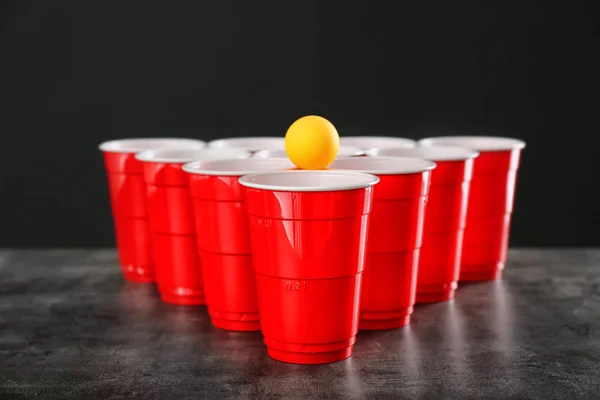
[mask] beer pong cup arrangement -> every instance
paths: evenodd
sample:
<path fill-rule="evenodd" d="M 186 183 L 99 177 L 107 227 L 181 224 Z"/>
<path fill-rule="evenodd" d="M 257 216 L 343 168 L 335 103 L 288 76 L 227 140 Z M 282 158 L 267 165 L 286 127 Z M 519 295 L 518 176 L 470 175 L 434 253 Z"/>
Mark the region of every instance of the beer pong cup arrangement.
<path fill-rule="evenodd" d="M 194 222 L 196 227 L 197 241 L 205 285 L 208 309 L 212 324 L 220 329 L 239 331 L 260 330 L 258 301 L 253 267 L 248 220 L 244 198 L 243 188 L 238 181 L 241 176 L 260 171 L 292 169 L 294 165 L 287 159 L 272 159 L 250 158 L 213 161 L 197 161 L 185 165 L 184 169 L 188 174 L 195 215 L 194 219 L 190 218 L 190 223 Z"/>
<path fill-rule="evenodd" d="M 390 137 L 340 137 L 337 158 L 331 143 L 338 149 L 337 132 L 328 121 L 312 115 L 309 124 L 325 124 L 310 137 L 317 145 L 304 141 L 296 126 L 293 140 L 276 137 L 229 138 L 208 142 L 192 139 L 123 139 L 100 144 L 106 169 L 120 265 L 127 281 L 156 284 L 163 302 L 184 306 L 206 305 L 214 328 L 232 331 L 262 331 L 268 354 L 278 361 L 302 364 L 319 364 L 343 360 L 351 355 L 359 330 L 380 330 L 397 328 L 410 324 L 415 303 L 443 302 L 454 298 L 459 281 L 482 281 L 500 278 L 505 265 L 517 172 L 524 142 L 511 138 L 467 136 L 429 138 L 419 141 Z M 286 154 L 323 154 L 326 148 L 329 168 L 321 170 L 298 170 Z"/>
<path fill-rule="evenodd" d="M 467 207 L 467 202 L 474 158 L 478 157 L 478 152 L 467 148 L 430 146 L 430 147 L 376 149 L 368 154 L 395 157 L 418 157 L 436 162 L 436 167 L 431 173 L 431 182 L 427 204 L 422 246 L 420 250 L 420 258 L 418 270 L 417 303 L 421 303 L 445 301 L 453 298 L 457 287 L 460 271 L 460 259 Z"/>
<path fill-rule="evenodd" d="M 421 243 L 426 198 L 429 190 L 431 171 L 437 166 L 433 162 L 417 158 L 371 157 L 339 158 L 333 162 L 330 168 L 334 169 L 358 171 L 377 175 L 381 180 L 374 190 L 374 202 L 370 222 L 360 313 L 360 329 L 372 330 L 389 329 L 403 326 L 409 323 L 414 308 L 416 291 L 419 254 Z"/>
<path fill-rule="evenodd" d="M 295 363 L 323 363 L 341 360 L 350 357 L 358 329 L 360 291 L 367 237 L 368 220 L 373 198 L 372 188 L 380 179 L 372 175 L 350 172 L 318 171 L 301 170 L 255 174 L 242 177 L 239 182 L 246 187 L 246 199 L 258 291 L 262 330 L 268 354 L 275 359 Z"/>
<path fill-rule="evenodd" d="M 175 149 L 149 150 L 137 154 L 136 159 L 142 163 L 143 173 L 146 189 L 147 208 L 157 285 L 163 301 L 176 304 L 189 305 L 200 305 L 205 303 L 205 297 L 200 262 L 196 245 L 196 230 L 194 224 L 192 201 L 187 174 L 182 169 L 183 164 L 195 160 L 212 160 L 226 158 L 246 158 L 250 156 L 249 152 L 240 148 L 210 148 L 199 150 Z"/>
<path fill-rule="evenodd" d="M 176 148 L 201 149 L 205 147 L 205 141 L 191 139 L 163 138 L 153 138 L 151 139 L 129 139 L 104 142 L 99 146 L 104 156 L 104 162 L 107 174 L 111 204 L 120 263 L 124 275 L 127 280 L 139 282 L 155 282 L 155 276 L 150 239 L 146 195 L 142 163 L 134 157 L 139 152 L 155 149 L 172 149 Z"/>
<path fill-rule="evenodd" d="M 475 159 L 467 209 L 467 217 L 464 236 L 460 277 L 460 281 L 479 281 L 496 279 L 500 277 L 505 266 L 507 254 L 510 227 L 516 181 L 521 152 L 525 145 L 523 141 L 510 138 L 455 136 L 424 139 L 419 143 L 423 146 L 439 145 L 467 147 L 478 151 L 480 156 Z"/>

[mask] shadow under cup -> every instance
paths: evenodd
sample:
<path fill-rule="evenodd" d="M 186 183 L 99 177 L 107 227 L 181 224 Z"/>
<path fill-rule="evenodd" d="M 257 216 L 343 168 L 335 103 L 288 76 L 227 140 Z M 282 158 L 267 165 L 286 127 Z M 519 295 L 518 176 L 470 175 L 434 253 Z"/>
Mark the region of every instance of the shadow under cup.
<path fill-rule="evenodd" d="M 282 170 L 294 167 L 289 160 L 251 158 L 236 160 L 199 161 L 186 164 L 184 168 L 188 175 L 191 195 L 193 202 L 195 230 L 197 235 L 197 245 L 203 268 L 203 276 L 208 309 L 212 324 L 219 329 L 237 331 L 260 331 L 260 319 L 254 271 L 252 265 L 252 256 L 247 216 L 242 188 L 239 183 L 239 176 L 259 171 Z"/>
<path fill-rule="evenodd" d="M 185 147 L 201 149 L 206 145 L 203 141 L 191 139 L 148 138 L 146 139 L 130 139 L 116 140 L 102 143 L 99 147 L 103 154 L 105 167 L 107 175 L 119 260 L 125 279 L 135 282 L 155 282 L 155 272 L 149 228 L 146 194 L 142 163 L 135 158 L 136 153 L 152 149 Z"/>
<path fill-rule="evenodd" d="M 240 183 L 246 187 L 245 191 L 261 318 L 261 327 L 268 353 L 272 358 L 286 362 L 302 364 L 317 364 L 339 361 L 351 355 L 358 328 L 360 291 L 372 197 L 372 188 L 379 180 L 376 176 L 342 171 L 317 171 L 295 170 L 276 173 L 253 174 L 240 178 Z"/>

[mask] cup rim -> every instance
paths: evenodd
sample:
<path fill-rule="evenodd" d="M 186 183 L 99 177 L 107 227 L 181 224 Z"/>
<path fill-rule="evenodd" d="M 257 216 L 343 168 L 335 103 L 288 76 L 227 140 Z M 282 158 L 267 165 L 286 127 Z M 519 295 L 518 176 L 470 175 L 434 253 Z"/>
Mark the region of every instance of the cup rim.
<path fill-rule="evenodd" d="M 239 183 L 243 186 L 254 189 L 284 192 L 324 192 L 341 191 L 370 188 L 380 182 L 380 178 L 375 175 L 353 171 L 333 170 L 285 170 L 283 171 L 274 171 L 255 173 L 245 175 L 239 178 Z M 310 175 L 321 176 L 328 175 L 336 177 L 333 184 L 327 185 L 312 184 L 310 185 L 298 185 L 290 184 L 295 177 Z M 276 176 L 281 175 L 281 184 L 269 184 L 252 181 Z M 347 178 L 345 183 L 343 177 Z M 353 178 L 352 182 L 347 181 Z"/>
<path fill-rule="evenodd" d="M 207 147 L 214 148 L 233 147 L 242 148 L 249 151 L 258 151 L 268 149 L 284 149 L 284 138 L 274 136 L 272 137 L 264 136 L 262 137 L 234 137 L 218 139 L 208 142 Z"/>
<path fill-rule="evenodd" d="M 286 149 L 264 149 L 254 153 L 253 157 L 258 158 L 289 158 L 285 150 Z M 338 151 L 337 157 L 343 157 L 358 156 L 364 154 L 364 150 L 357 146 L 340 145 Z M 341 155 L 342 152 L 346 154 Z"/>
<path fill-rule="evenodd" d="M 417 143 L 415 140 L 403 137 L 383 136 L 340 136 L 340 145 L 346 142 L 345 145 L 353 145 L 365 150 L 376 148 L 393 147 L 408 147 L 406 148 L 416 147 Z M 376 145 L 377 144 L 369 145 L 365 145 L 360 143 L 378 142 L 377 141 L 390 144 Z"/>
<path fill-rule="evenodd" d="M 401 157 L 420 158 L 435 162 L 454 161 L 463 161 L 475 158 L 479 156 L 479 151 L 470 148 L 455 146 L 433 146 L 419 146 L 412 148 L 377 148 L 367 152 L 368 156 Z"/>
<path fill-rule="evenodd" d="M 192 149 L 170 149 L 148 150 L 136 154 L 135 157 L 139 161 L 151 163 L 170 163 L 183 164 L 195 161 L 208 161 L 224 159 L 240 159 L 250 157 L 250 153 L 246 150 L 239 148 L 214 148 Z"/>
<path fill-rule="evenodd" d="M 220 176 L 239 176 L 266 171 L 277 171 L 295 168 L 295 166 L 290 160 L 275 158 L 263 158 L 247 157 L 245 158 L 210 160 L 200 160 L 187 163 L 183 165 L 182 169 L 188 173 L 197 175 Z"/>
<path fill-rule="evenodd" d="M 279 159 L 288 158 L 287 154 L 284 149 L 264 149 L 256 152 L 251 156 L 254 158 L 262 158 L 260 159 L 269 158 L 275 158 Z M 274 153 L 278 153 L 275 156 Z"/>
<path fill-rule="evenodd" d="M 200 139 L 184 138 L 130 138 L 126 139 L 121 139 L 111 140 L 103 142 L 98 146 L 101 151 L 115 153 L 137 153 L 148 150 L 171 148 L 183 148 L 202 149 L 206 147 L 206 142 Z"/>
<path fill-rule="evenodd" d="M 371 156 L 369 157 L 344 157 L 335 159 L 329 167 L 332 170 L 336 170 L 351 171 L 370 174 L 381 175 L 404 175 L 427 172 L 436 168 L 436 163 L 432 161 L 421 158 L 413 157 L 397 157 Z M 385 161 L 389 165 L 380 167 Z M 343 167 L 339 165 L 350 164 Z M 352 167 L 353 163 L 357 166 Z"/>
<path fill-rule="evenodd" d="M 419 146 L 457 146 L 471 148 L 480 152 L 506 151 L 511 150 L 519 150 L 525 148 L 526 144 L 523 140 L 507 137 L 485 136 L 476 136 L 460 135 L 458 136 L 442 136 L 425 138 L 418 141 Z"/>

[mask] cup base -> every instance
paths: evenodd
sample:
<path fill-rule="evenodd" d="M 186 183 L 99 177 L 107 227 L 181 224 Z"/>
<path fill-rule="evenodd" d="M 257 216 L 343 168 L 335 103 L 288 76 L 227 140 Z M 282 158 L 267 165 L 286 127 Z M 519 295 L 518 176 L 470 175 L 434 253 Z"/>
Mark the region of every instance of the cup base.
<path fill-rule="evenodd" d="M 215 311 L 211 310 L 209 306 L 209 313 L 212 325 L 222 330 L 247 332 L 254 331 L 259 331 L 261 327 L 260 324 L 259 313 L 255 312 L 243 313 L 238 313 Z"/>
<path fill-rule="evenodd" d="M 359 330 L 387 330 L 399 328 L 403 327 L 410 324 L 411 320 L 411 315 L 410 315 L 399 318 L 397 318 L 382 320 L 369 320 L 361 319 L 359 323 Z"/>
<path fill-rule="evenodd" d="M 228 331 L 245 332 L 249 332 L 260 331 L 260 322 L 248 321 L 236 321 L 220 319 L 211 318 L 211 322 L 214 327 L 219 329 Z"/>
<path fill-rule="evenodd" d="M 367 310 L 361 310 L 359 322 L 359 330 L 385 330 L 403 327 L 410 324 L 412 314 L 414 310 L 413 306 L 398 310 L 375 311 Z"/>
<path fill-rule="evenodd" d="M 159 289 L 161 300 L 166 303 L 180 305 L 188 305 L 193 306 L 204 305 L 206 304 L 203 290 L 197 290 L 185 288 L 179 288 L 168 290 L 163 289 L 159 285 Z"/>
<path fill-rule="evenodd" d="M 447 283 L 417 285 L 416 303 L 429 303 L 444 302 L 453 299 L 458 285 L 456 281 L 454 281 Z"/>
<path fill-rule="evenodd" d="M 340 361 L 350 357 L 354 345 L 356 341 L 356 335 L 341 341 L 326 343 L 289 343 L 271 339 L 265 336 L 264 341 L 267 348 L 267 352 L 270 357 L 279 361 L 296 364 L 322 364 Z"/>
<path fill-rule="evenodd" d="M 504 267 L 504 263 L 499 263 L 492 265 L 488 265 L 468 266 L 466 270 L 461 269 L 460 277 L 460 281 L 467 281 L 471 282 L 480 281 L 489 281 L 494 280 L 501 279 Z"/>
<path fill-rule="evenodd" d="M 153 283 L 156 281 L 154 271 L 151 267 L 145 266 L 126 265 L 122 265 L 121 268 L 123 272 L 124 277 L 127 281 L 139 283 Z"/>
<path fill-rule="evenodd" d="M 416 303 L 432 303 L 445 302 L 454 299 L 456 290 L 447 290 L 449 291 L 435 292 L 418 292 L 416 298 Z"/>
<path fill-rule="evenodd" d="M 169 295 L 165 295 L 161 294 L 161 300 L 166 303 L 177 305 L 183 305 L 196 306 L 205 305 L 204 296 L 185 296 Z"/>
<path fill-rule="evenodd" d="M 292 352 L 271 348 L 267 348 L 267 354 L 272 358 L 278 361 L 293 364 L 324 364 L 336 362 L 344 360 L 350 357 L 354 346 L 351 346 L 346 348 L 324 353 L 302 353 Z"/>

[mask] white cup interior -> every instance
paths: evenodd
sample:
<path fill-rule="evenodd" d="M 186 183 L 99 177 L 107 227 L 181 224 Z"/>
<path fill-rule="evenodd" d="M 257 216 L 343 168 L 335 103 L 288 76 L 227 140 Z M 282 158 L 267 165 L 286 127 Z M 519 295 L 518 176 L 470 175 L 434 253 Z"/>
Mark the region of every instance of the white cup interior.
<path fill-rule="evenodd" d="M 137 153 L 148 150 L 165 149 L 177 149 L 181 148 L 186 149 L 202 149 L 206 147 L 206 142 L 201 140 L 184 138 L 135 138 L 131 139 L 115 140 L 104 142 L 99 145 L 100 150 L 106 152 L 133 153 Z"/>
<path fill-rule="evenodd" d="M 526 145 L 524 141 L 512 138 L 483 136 L 443 136 L 423 139 L 418 142 L 419 146 L 456 146 L 465 147 L 480 151 L 501 151 L 522 149 Z"/>
<path fill-rule="evenodd" d="M 347 170 L 365 173 L 370 173 L 378 175 L 393 175 L 418 173 L 428 171 L 434 169 L 436 165 L 434 162 L 420 158 L 406 157 L 392 157 L 375 156 L 371 157 L 346 157 L 337 159 L 328 167 L 333 170 Z"/>
<path fill-rule="evenodd" d="M 367 150 L 375 148 L 400 147 L 406 147 L 408 148 L 416 146 L 416 141 L 407 138 L 387 137 L 354 136 L 342 136 L 340 139 L 340 145 L 360 147 L 360 149 Z"/>
<path fill-rule="evenodd" d="M 285 150 L 286 149 L 279 149 L 275 150 L 262 150 L 254 153 L 254 157 L 263 158 L 289 158 Z M 357 156 L 363 154 L 364 151 L 360 148 L 355 146 L 339 146 L 337 157 L 342 157 Z"/>
<path fill-rule="evenodd" d="M 301 192 L 319 192 L 348 190 L 365 188 L 373 186 L 379 182 L 379 178 L 373 175 L 362 173 L 346 171 L 316 170 L 292 170 L 290 171 L 285 171 L 249 174 L 241 177 L 239 181 L 244 186 L 252 188 L 274 191 Z"/>
<path fill-rule="evenodd" d="M 190 149 L 172 149 L 150 150 L 136 154 L 136 159 L 146 162 L 169 163 L 186 163 L 197 160 L 208 161 L 226 159 L 238 159 L 250 157 L 250 153 L 246 150 L 238 148 L 207 148 L 198 150 Z"/>
<path fill-rule="evenodd" d="M 284 150 L 284 137 L 239 137 L 237 138 L 226 138 L 212 141 L 208 143 L 208 147 L 213 148 L 235 147 L 244 149 L 253 152 L 263 150 Z"/>
<path fill-rule="evenodd" d="M 189 173 L 202 175 L 223 176 L 238 176 L 265 171 L 275 171 L 295 168 L 295 165 L 290 161 L 286 159 L 270 158 L 246 158 L 242 159 L 233 159 L 205 161 L 196 161 L 189 163 L 183 165 L 183 170 Z"/>
<path fill-rule="evenodd" d="M 258 158 L 282 158 L 287 159 L 288 157 L 286 152 L 285 149 L 279 149 L 275 150 L 261 150 L 254 153 L 253 157 Z"/>
<path fill-rule="evenodd" d="M 413 157 L 434 161 L 456 161 L 465 160 L 477 157 L 480 154 L 475 150 L 463 147 L 447 146 L 420 146 L 413 148 L 395 148 L 373 149 L 367 152 L 369 156 L 402 157 Z"/>

